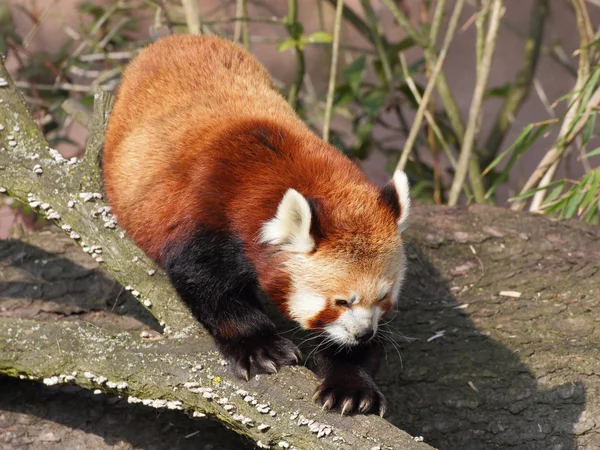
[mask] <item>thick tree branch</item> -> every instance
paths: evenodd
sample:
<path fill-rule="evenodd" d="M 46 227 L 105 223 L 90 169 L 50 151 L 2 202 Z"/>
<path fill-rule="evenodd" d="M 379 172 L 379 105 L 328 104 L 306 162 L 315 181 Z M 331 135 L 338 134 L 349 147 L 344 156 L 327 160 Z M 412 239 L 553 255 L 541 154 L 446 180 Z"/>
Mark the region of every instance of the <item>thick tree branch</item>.
<path fill-rule="evenodd" d="M 159 408 L 184 410 L 195 416 L 207 415 L 221 421 L 234 430 L 266 445 L 276 447 L 282 441 L 299 449 L 370 448 L 374 446 L 393 445 L 394 448 L 427 450 L 429 446 L 413 441 L 409 436 L 376 416 L 350 418 L 324 412 L 310 403 L 315 377 L 307 371 L 296 368 L 285 368 L 277 375 L 259 377 L 248 383 L 237 384 L 228 380 L 227 367 L 220 364 L 221 359 L 208 340 L 191 338 L 146 340 L 128 333 L 116 333 L 82 322 L 49 322 L 1 318 L 0 323 L 0 373 L 42 381 L 48 385 L 65 383 L 124 397 L 131 403 L 142 403 Z"/>
<path fill-rule="evenodd" d="M 55 150 L 50 148 L 42 133 L 30 114 L 21 94 L 12 82 L 4 66 L 0 62 L 0 78 L 6 80 L 7 85 L 0 88 L 0 123 L 3 127 L 0 132 L 4 150 L 0 152 L 0 186 L 7 190 L 10 196 L 28 205 L 37 212 L 58 225 L 87 252 L 100 262 L 106 265 L 108 271 L 125 286 L 130 286 L 142 302 L 161 323 L 169 326 L 166 331 L 177 331 L 185 334 L 201 332 L 199 327 L 168 282 L 163 272 L 138 249 L 118 226 L 104 200 L 99 168 L 99 157 L 102 144 L 104 129 L 112 101 L 108 94 L 96 94 L 92 126 L 85 156 L 81 162 L 74 159 L 67 161 Z"/>

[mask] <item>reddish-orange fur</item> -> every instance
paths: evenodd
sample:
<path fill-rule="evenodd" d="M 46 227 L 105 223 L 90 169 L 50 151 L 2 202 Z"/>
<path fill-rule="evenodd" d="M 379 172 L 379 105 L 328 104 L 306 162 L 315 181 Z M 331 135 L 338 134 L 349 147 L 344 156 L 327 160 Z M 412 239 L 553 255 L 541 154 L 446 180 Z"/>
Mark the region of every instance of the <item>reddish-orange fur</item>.
<path fill-rule="evenodd" d="M 274 88 L 267 72 L 250 54 L 228 41 L 216 37 L 179 36 L 162 39 L 140 54 L 125 71 L 122 86 L 107 129 L 103 158 L 103 168 L 107 195 L 119 222 L 150 257 L 161 263 L 167 245 L 182 241 L 200 226 L 235 234 L 244 242 L 246 255 L 255 265 L 262 288 L 283 307 L 290 280 L 262 244 L 257 243 L 258 233 L 264 222 L 272 218 L 286 190 L 292 188 L 319 202 L 319 221 L 326 239 L 320 242 L 317 250 L 333 258 L 370 261 L 372 256 L 392 252 L 398 245 L 396 221 L 393 212 L 382 204 L 379 191 L 348 158 L 313 134 Z M 322 320 L 333 318 L 335 314 L 330 314 Z M 381 269 L 373 266 L 374 273 Z"/>

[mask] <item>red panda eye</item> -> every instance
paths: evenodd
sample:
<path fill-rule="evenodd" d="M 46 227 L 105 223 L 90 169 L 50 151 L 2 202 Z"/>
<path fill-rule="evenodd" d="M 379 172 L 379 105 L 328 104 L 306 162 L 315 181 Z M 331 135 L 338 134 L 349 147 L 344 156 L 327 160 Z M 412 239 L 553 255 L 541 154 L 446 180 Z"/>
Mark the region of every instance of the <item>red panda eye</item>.
<path fill-rule="evenodd" d="M 349 304 L 347 300 L 340 299 L 336 299 L 335 302 L 337 306 L 349 307 Z"/>

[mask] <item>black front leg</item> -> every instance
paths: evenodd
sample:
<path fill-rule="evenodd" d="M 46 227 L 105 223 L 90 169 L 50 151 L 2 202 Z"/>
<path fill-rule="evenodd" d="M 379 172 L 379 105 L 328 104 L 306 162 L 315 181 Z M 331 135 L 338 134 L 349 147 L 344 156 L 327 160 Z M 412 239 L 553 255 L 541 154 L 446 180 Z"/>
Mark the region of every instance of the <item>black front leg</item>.
<path fill-rule="evenodd" d="M 264 373 L 275 373 L 280 366 L 298 363 L 301 356 L 296 346 L 290 341 L 277 335 L 274 325 L 264 312 L 262 304 L 255 293 L 256 279 L 253 267 L 243 254 L 242 245 L 238 240 L 224 233 L 212 232 L 201 230 L 191 240 L 170 249 L 165 260 L 164 267 L 178 294 L 211 335 L 223 356 L 229 361 L 236 376 L 248 380 L 251 372 Z"/>
<path fill-rule="evenodd" d="M 342 348 L 335 346 L 327 348 L 318 354 L 316 358 L 318 375 L 323 379 L 322 384 L 316 390 L 313 400 L 322 405 L 327 410 L 333 409 L 340 410 L 342 415 L 358 413 L 377 413 L 383 417 L 386 410 L 386 400 L 374 381 L 374 376 L 378 369 L 381 357 L 380 348 L 374 343 L 367 343 L 349 348 Z"/>

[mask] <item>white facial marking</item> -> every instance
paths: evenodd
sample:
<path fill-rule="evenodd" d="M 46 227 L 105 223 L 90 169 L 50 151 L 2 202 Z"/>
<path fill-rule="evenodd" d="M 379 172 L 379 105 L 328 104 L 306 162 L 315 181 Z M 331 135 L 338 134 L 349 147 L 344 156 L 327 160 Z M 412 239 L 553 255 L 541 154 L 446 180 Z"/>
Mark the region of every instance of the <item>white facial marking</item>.
<path fill-rule="evenodd" d="M 291 252 L 304 253 L 308 253 L 313 249 L 315 244 L 313 239 L 310 234 L 311 218 L 312 216 L 308 202 L 300 193 L 291 188 L 286 191 L 278 207 L 275 217 L 264 224 L 260 232 L 260 242 L 281 245 L 283 249 Z"/>
<path fill-rule="evenodd" d="M 325 329 L 332 339 L 336 342 L 343 345 L 356 345 L 358 342 L 355 336 L 365 329 L 372 328 L 375 333 L 377 331 L 378 321 L 381 314 L 381 309 L 377 307 L 370 308 L 358 307 L 347 310 L 339 316 L 337 320 L 326 326 Z"/>
<path fill-rule="evenodd" d="M 315 312 L 321 311 L 326 308 L 326 299 L 322 296 L 314 292 L 303 290 L 299 290 L 290 297 L 288 305 L 291 318 L 296 321 L 305 328 L 308 328 L 309 320 L 315 317 Z"/>

